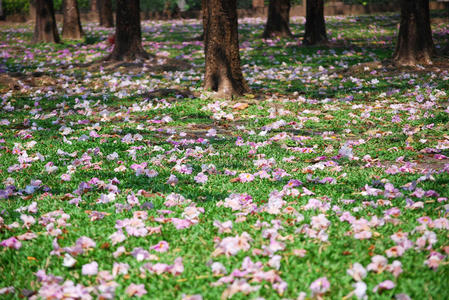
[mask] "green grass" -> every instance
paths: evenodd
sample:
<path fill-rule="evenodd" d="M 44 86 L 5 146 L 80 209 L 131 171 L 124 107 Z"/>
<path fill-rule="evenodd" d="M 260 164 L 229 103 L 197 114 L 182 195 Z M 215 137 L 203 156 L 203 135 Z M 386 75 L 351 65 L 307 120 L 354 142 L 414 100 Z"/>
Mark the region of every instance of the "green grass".
<path fill-rule="evenodd" d="M 131 71 L 125 68 L 108 70 L 90 69 L 76 65 L 94 61 L 108 54 L 107 32 L 91 24 L 83 24 L 88 36 L 83 42 L 54 45 L 31 45 L 32 28 L 28 25 L 4 26 L 0 32 L 0 67 L 8 72 L 21 72 L 23 87 L 13 91 L 1 82 L 0 135 L 0 241 L 34 232 L 35 239 L 21 241 L 20 249 L 0 247 L 0 288 L 13 287 L 15 292 L 1 295 L 1 299 L 19 299 L 31 294 L 52 299 L 45 291 L 68 293 L 68 280 L 85 287 L 94 299 L 109 286 L 117 299 L 131 298 L 126 291 L 130 283 L 143 284 L 147 293 L 142 298 L 161 299 L 181 299 L 186 295 L 202 295 L 203 299 L 218 299 L 230 291 L 231 282 L 218 286 L 212 283 L 234 272 L 234 283 L 241 279 L 261 288 L 246 295 L 238 291 L 231 299 L 296 299 L 302 291 L 313 298 L 310 286 L 317 278 L 326 277 L 331 286 L 321 297 L 325 299 L 357 299 L 352 293 L 355 280 L 346 272 L 356 261 L 366 268 L 375 254 L 387 257 L 386 251 L 396 244 L 390 237 L 399 232 L 408 233 L 409 247 L 402 256 L 387 258 L 390 265 L 396 260 L 401 262 L 403 272 L 396 277 L 389 271 L 369 272 L 365 279 L 368 299 L 390 299 L 403 292 L 413 299 L 446 299 L 448 282 L 448 228 L 420 227 L 419 218 L 426 216 L 441 223 L 448 222 L 449 159 L 434 154 L 449 156 L 448 73 L 443 69 L 424 70 L 379 68 L 359 71 L 349 68 L 357 64 L 388 59 L 393 52 L 398 20 L 397 14 L 381 16 L 333 17 L 325 19 L 330 40 L 338 42 L 335 47 L 301 47 L 298 39 L 262 40 L 263 19 L 240 19 L 240 38 L 243 70 L 254 94 L 238 99 L 215 99 L 200 89 L 204 63 L 202 44 L 193 39 L 200 34 L 201 25 L 193 20 L 143 22 L 144 49 L 152 53 L 188 61 L 193 66 L 187 71 Z M 151 228 L 160 226 L 160 233 L 131 237 L 124 228 L 126 240 L 114 244 L 110 237 L 123 221 L 143 212 L 149 215 L 142 223 Z M 232 255 L 215 255 L 221 241 L 228 237 L 240 236 L 245 232 L 250 235 L 249 248 Z M 71 267 L 63 266 L 64 254 L 83 236 L 93 239 L 97 245 L 73 257 L 77 262 Z M 234 210 L 221 204 L 233 193 L 250 195 L 257 208 L 250 211 Z M 278 214 L 265 211 L 277 191 L 289 190 L 286 186 L 291 178 L 302 181 L 296 193 L 282 195 L 283 202 Z M 98 270 L 112 273 L 114 263 L 129 264 L 128 274 L 109 275 L 82 275 L 83 265 L 98 262 Z M 145 263 L 172 265 L 180 256 L 185 270 L 177 275 L 144 271 Z M 372 235 L 367 239 L 356 239 L 354 226 L 342 219 L 349 214 L 358 220 L 380 220 L 378 226 L 370 224 L 363 228 Z M 146 93 L 160 88 L 191 89 L 194 98 L 177 98 L 175 94 L 150 100 Z M 237 273 L 246 257 L 260 264 L 259 273 L 250 273 L 240 278 Z M 194 216 L 189 228 L 176 229 L 171 218 L 187 219 L 186 210 L 205 209 Z M 323 213 L 329 223 L 318 238 L 306 228 L 317 225 L 315 217 Z M 433 24 L 435 45 L 444 46 L 447 24 Z M 169 208 L 164 204 L 172 192 L 191 200 Z M 61 281 L 53 284 L 38 281 L 37 270 L 61 277 Z M 256 178 L 250 182 L 235 180 L 243 173 L 256 174 L 263 169 L 270 178 Z M 149 261 L 139 261 L 130 253 L 139 246 L 153 255 Z M 137 175 L 131 165 L 143 163 L 158 176 Z M 444 255 L 437 268 L 431 269 L 425 263 L 431 253 Z M 294 34 L 303 34 L 303 18 L 291 18 L 291 28 Z M 394 289 L 374 293 L 373 288 L 387 279 L 395 283 Z M 421 249 L 417 247 L 420 237 L 434 234 L 437 240 Z M 230 232 L 218 233 L 216 222 L 233 221 Z M 224 265 L 227 274 L 214 275 L 211 266 L 215 261 Z M 169 250 L 161 253 L 149 249 L 161 241 L 169 243 Z M 78 204 L 73 203 L 82 182 L 90 182 L 91 188 L 82 192 Z M 284 244 L 279 251 L 269 254 L 270 234 L 273 240 Z M 346 144 L 352 148 L 353 157 L 339 157 L 339 151 Z M 379 196 L 365 195 L 365 186 L 381 189 Z M 62 249 L 60 255 L 50 255 L 54 238 Z M 208 177 L 207 183 L 197 183 L 194 177 L 203 171 Z M 47 216 L 51 213 L 69 216 L 66 223 Z M 276 275 L 274 281 L 258 280 L 263 272 Z M 136 194 L 140 204 L 128 205 L 127 198 L 132 193 Z M 402 194 L 383 193 L 389 182 Z M 26 228 L 22 219 L 26 214 L 36 221 Z M 279 269 L 269 262 L 273 255 L 280 255 Z M 38 188 L 27 194 L 34 179 L 42 181 Z M 97 203 L 108 194 L 116 196 L 110 203 Z M 192 174 L 179 172 L 181 164 L 190 166 Z M 117 258 L 112 254 L 122 245 L 126 251 Z M 166 182 L 170 175 L 176 175 L 178 182 L 172 185 Z M 6 195 L 7 183 L 15 186 L 12 195 Z M 416 189 L 412 191 L 400 187 L 416 182 Z M 37 203 L 37 212 L 26 211 L 33 202 Z M 72 175 L 69 181 L 60 180 L 63 173 Z M 418 199 L 420 189 L 432 192 Z M 244 102 L 249 106 L 241 110 L 233 107 Z M 49 161 L 59 168 L 49 173 Z M 300 249 L 307 250 L 303 258 L 295 254 Z M 276 289 L 275 283 L 285 283 L 286 289 Z M 389 217 L 392 208 L 397 208 L 400 213 Z M 268 163 L 257 165 L 262 159 L 274 159 Z M 216 136 L 207 135 L 212 128 L 218 132 Z M 277 177 L 283 169 L 289 176 Z M 34 77 L 32 72 L 43 72 L 42 76 Z"/>

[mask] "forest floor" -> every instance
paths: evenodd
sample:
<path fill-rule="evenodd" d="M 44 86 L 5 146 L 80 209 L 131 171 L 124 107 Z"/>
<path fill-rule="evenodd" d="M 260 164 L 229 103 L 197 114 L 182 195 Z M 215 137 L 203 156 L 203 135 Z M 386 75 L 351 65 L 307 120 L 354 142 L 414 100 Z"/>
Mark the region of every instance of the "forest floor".
<path fill-rule="evenodd" d="M 103 299 L 138 297 L 153 299 L 313 299 L 446 299 L 449 280 L 449 74 L 446 57 L 435 58 L 435 65 L 401 69 L 390 64 L 400 18 L 396 15 L 325 18 L 331 45 L 324 47 L 302 47 L 297 39 L 262 40 L 263 19 L 241 19 L 239 27 L 243 71 L 253 92 L 237 99 L 219 99 L 201 89 L 204 64 L 203 43 L 194 39 L 201 34 L 201 24 L 196 20 L 142 22 L 145 50 L 157 56 L 152 60 L 123 65 L 104 64 L 97 62 L 112 50 L 107 40 L 112 30 L 85 23 L 86 41 L 51 45 L 31 45 L 32 25 L 3 25 L 0 34 L 0 298 Z M 449 23 L 433 24 L 434 41 L 439 49 L 445 45 Z M 303 34 L 304 18 L 291 18 L 292 32 Z"/>

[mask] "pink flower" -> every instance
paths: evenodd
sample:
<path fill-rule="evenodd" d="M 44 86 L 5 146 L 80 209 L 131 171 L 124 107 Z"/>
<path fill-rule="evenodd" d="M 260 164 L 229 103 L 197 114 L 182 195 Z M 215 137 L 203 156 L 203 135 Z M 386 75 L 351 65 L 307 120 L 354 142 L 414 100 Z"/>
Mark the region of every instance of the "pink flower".
<path fill-rule="evenodd" d="M 173 225 L 174 225 L 177 230 L 178 228 L 178 230 L 187 228 L 193 225 L 194 224 L 190 221 L 185 219 L 174 218 L 171 218 L 171 221 Z"/>
<path fill-rule="evenodd" d="M 252 174 L 248 173 L 243 173 L 239 175 L 240 182 L 244 183 L 246 182 L 250 182 L 254 180 L 254 176 Z"/>
<path fill-rule="evenodd" d="M 369 271 L 373 271 L 379 273 L 381 273 L 387 267 L 388 261 L 384 256 L 378 255 L 376 255 L 371 258 L 372 262 L 367 266 L 367 270 Z"/>
<path fill-rule="evenodd" d="M 223 264 L 219 262 L 214 262 L 211 266 L 212 272 L 214 276 L 223 275 L 227 273 L 227 271 Z"/>
<path fill-rule="evenodd" d="M 378 291 L 380 292 L 384 290 L 390 290 L 394 288 L 395 287 L 395 283 L 390 280 L 386 280 L 382 282 L 381 283 L 374 287 L 373 292 L 377 292 Z"/>
<path fill-rule="evenodd" d="M 367 287 L 367 286 L 363 281 L 359 281 L 351 285 L 356 289 L 352 292 L 356 295 L 357 299 L 367 299 L 366 293 Z"/>
<path fill-rule="evenodd" d="M 428 258 L 425 262 L 424 264 L 436 271 L 442 261 L 445 257 L 445 256 L 438 252 L 432 251 Z"/>
<path fill-rule="evenodd" d="M 214 226 L 218 228 L 218 233 L 230 233 L 232 232 L 232 228 L 233 226 L 232 221 L 229 220 L 222 223 L 216 220 L 215 220 L 213 224 Z"/>
<path fill-rule="evenodd" d="M 353 264 L 352 268 L 351 268 L 347 270 L 347 274 L 353 277 L 355 281 L 360 281 L 367 276 L 367 270 L 359 263 L 357 262 Z"/>
<path fill-rule="evenodd" d="M 400 261 L 396 260 L 391 263 L 393 264 L 388 265 L 386 269 L 390 272 L 396 277 L 398 277 L 403 271 L 402 267 L 402 263 Z"/>
<path fill-rule="evenodd" d="M 61 175 L 61 180 L 64 181 L 70 181 L 71 179 L 71 175 L 67 173 Z"/>
<path fill-rule="evenodd" d="M 401 246 L 393 246 L 385 251 L 387 257 L 399 257 L 403 255 L 405 251 L 405 249 Z"/>
<path fill-rule="evenodd" d="M 162 252 L 167 252 L 169 249 L 169 243 L 165 241 L 160 241 L 159 243 L 155 245 L 150 247 L 151 250 L 155 250 L 157 252 L 164 253 Z"/>
<path fill-rule="evenodd" d="M 11 237 L 7 239 L 0 242 L 0 246 L 6 247 L 18 250 L 19 249 L 21 248 L 22 244 L 21 242 L 14 237 Z"/>
<path fill-rule="evenodd" d="M 208 179 L 208 176 L 206 175 L 202 172 L 198 173 L 194 178 L 195 182 L 198 183 L 206 183 Z"/>
<path fill-rule="evenodd" d="M 86 264 L 82 266 L 82 275 L 86 275 L 90 276 L 95 275 L 98 273 L 98 263 L 95 261 L 91 262 L 93 263 Z"/>
<path fill-rule="evenodd" d="M 166 183 L 173 186 L 177 184 L 178 182 L 178 178 L 174 175 L 170 175 Z"/>
<path fill-rule="evenodd" d="M 432 220 L 431 218 L 427 216 L 425 216 L 418 218 L 417 221 L 422 224 L 425 224 L 430 226 L 432 224 Z"/>
<path fill-rule="evenodd" d="M 313 297 L 314 296 L 317 295 L 321 295 L 327 292 L 330 287 L 330 284 L 326 277 L 321 277 L 314 281 L 309 287 L 312 292 Z"/>
<path fill-rule="evenodd" d="M 81 236 L 81 237 L 77 239 L 76 244 L 78 246 L 82 247 L 83 249 L 94 248 L 96 245 L 95 241 L 94 241 L 90 238 L 85 236 Z"/>
<path fill-rule="evenodd" d="M 216 129 L 212 128 L 210 129 L 209 129 L 206 135 L 208 137 L 212 137 L 216 136 L 217 132 Z"/>
<path fill-rule="evenodd" d="M 218 245 L 212 255 L 214 256 L 218 256 L 219 255 L 224 254 L 228 256 L 236 255 L 239 251 L 244 250 L 242 251 L 247 251 L 251 248 L 249 242 L 253 240 L 252 239 L 251 237 L 248 233 L 244 232 L 240 235 L 242 236 L 237 235 L 234 237 L 227 237 L 220 241 Z"/>
<path fill-rule="evenodd" d="M 151 270 L 155 273 L 159 275 L 163 273 L 168 271 L 170 266 L 164 263 L 156 263 L 156 264 L 152 266 Z"/>
<path fill-rule="evenodd" d="M 168 271 L 174 276 L 177 276 L 184 272 L 184 266 L 182 262 L 182 257 L 177 257 L 174 261 L 173 265 L 170 266 Z"/>
<path fill-rule="evenodd" d="M 123 233 L 122 229 L 119 229 L 119 230 L 109 236 L 109 237 L 114 245 L 118 243 L 122 242 L 126 240 L 126 236 Z"/>
<path fill-rule="evenodd" d="M 136 284 L 132 283 L 127 287 L 126 292 L 129 297 L 134 296 L 140 297 L 146 294 L 147 294 L 147 292 L 144 286 L 144 284 Z"/>

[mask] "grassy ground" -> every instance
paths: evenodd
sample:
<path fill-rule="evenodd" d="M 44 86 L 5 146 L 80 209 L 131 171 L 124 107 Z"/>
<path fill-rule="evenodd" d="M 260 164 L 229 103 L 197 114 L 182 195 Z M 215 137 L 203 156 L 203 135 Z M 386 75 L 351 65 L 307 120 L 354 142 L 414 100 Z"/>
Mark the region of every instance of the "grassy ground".
<path fill-rule="evenodd" d="M 263 19 L 240 20 L 240 39 L 244 73 L 254 93 L 239 99 L 215 99 L 200 89 L 204 64 L 202 43 L 193 39 L 201 33 L 199 21 L 143 22 L 144 49 L 157 55 L 157 60 L 124 66 L 92 63 L 111 51 L 106 39 L 112 31 L 84 23 L 88 38 L 82 43 L 65 42 L 61 45 L 31 45 L 31 26 L 3 26 L 0 33 L 0 242 L 0 298 L 124 298 L 178 299 L 259 298 L 388 299 L 407 295 L 413 299 L 446 299 L 449 280 L 448 253 L 449 142 L 448 75 L 444 58 L 438 58 L 433 66 L 399 70 L 382 61 L 391 57 L 397 32 L 398 15 L 326 18 L 331 47 L 300 47 L 298 39 L 262 40 Z M 433 24 L 436 47 L 444 46 L 448 24 Z M 304 19 L 292 19 L 292 32 L 302 35 Z"/>

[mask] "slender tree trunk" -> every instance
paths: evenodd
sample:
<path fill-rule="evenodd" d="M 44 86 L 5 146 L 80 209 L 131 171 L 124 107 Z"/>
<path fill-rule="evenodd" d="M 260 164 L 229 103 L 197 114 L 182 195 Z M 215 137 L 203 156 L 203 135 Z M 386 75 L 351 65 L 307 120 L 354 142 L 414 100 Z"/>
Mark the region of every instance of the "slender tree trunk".
<path fill-rule="evenodd" d="M 56 25 L 55 14 L 54 16 L 53 0 L 36 0 L 35 4 L 36 6 L 36 14 L 35 29 L 33 39 L 33 43 L 42 43 L 40 42 L 49 43 L 57 43 L 60 41 Z"/>
<path fill-rule="evenodd" d="M 399 65 L 405 65 L 412 66 L 418 63 L 428 64 L 432 63 L 431 57 L 435 52 L 430 24 L 429 4 L 429 0 L 401 0 L 401 18 L 397 46 L 393 58 Z"/>
<path fill-rule="evenodd" d="M 97 0 L 91 0 L 90 3 L 90 11 L 93 12 L 97 12 L 98 10 L 98 4 Z"/>
<path fill-rule="evenodd" d="M 324 14 L 324 0 L 307 0 L 306 5 L 306 18 L 305 33 L 303 41 L 303 44 L 308 45 L 313 45 L 325 43 L 327 42 L 327 38 L 326 34 Z"/>
<path fill-rule="evenodd" d="M 84 36 L 82 29 L 80 19 L 79 8 L 78 10 L 77 0 L 64 0 L 63 5 L 63 24 L 62 37 L 66 39 L 80 39 Z"/>
<path fill-rule="evenodd" d="M 267 21 L 263 35 L 264 38 L 268 38 L 273 36 L 288 37 L 292 36 L 289 26 L 289 17 L 291 5 L 289 0 L 270 0 L 269 4 L 269 8 Z"/>
<path fill-rule="evenodd" d="M 123 60 L 132 61 L 136 59 L 145 59 L 149 58 L 149 54 L 143 49 L 141 37 L 140 10 L 139 0 L 117 0 L 116 30 L 115 37 L 115 45 L 111 55 L 107 58 L 110 60 Z"/>
<path fill-rule="evenodd" d="M 114 21 L 113 17 L 112 4 L 111 0 L 98 0 L 99 2 L 99 10 L 98 8 L 99 16 L 100 26 L 107 27 L 109 28 L 114 26 Z"/>
<path fill-rule="evenodd" d="M 213 90 L 224 96 L 241 95 L 250 90 L 249 89 L 243 77 L 240 64 L 237 12 L 236 7 L 236 0 L 207 0 L 203 9 L 203 20 L 205 44 L 205 71 L 204 88 Z"/>
<path fill-rule="evenodd" d="M 202 14 L 202 20 L 203 30 L 201 34 L 195 40 L 204 41 L 205 23 L 205 17 L 206 17 L 204 13 L 206 8 L 207 0 L 202 0 L 201 4 Z"/>
<path fill-rule="evenodd" d="M 3 10 L 2 0 L 0 0 L 0 20 L 4 20 L 5 18 Z"/>
<path fill-rule="evenodd" d="M 35 20 L 36 18 L 36 0 L 30 0 L 29 3 L 29 19 L 31 20 Z"/>

